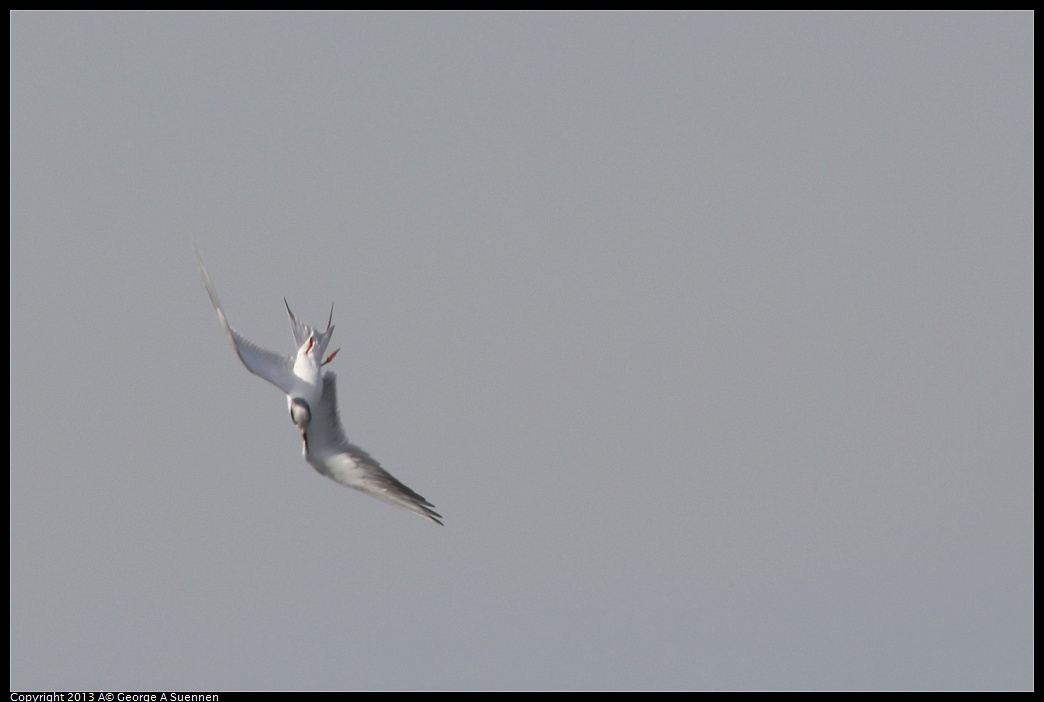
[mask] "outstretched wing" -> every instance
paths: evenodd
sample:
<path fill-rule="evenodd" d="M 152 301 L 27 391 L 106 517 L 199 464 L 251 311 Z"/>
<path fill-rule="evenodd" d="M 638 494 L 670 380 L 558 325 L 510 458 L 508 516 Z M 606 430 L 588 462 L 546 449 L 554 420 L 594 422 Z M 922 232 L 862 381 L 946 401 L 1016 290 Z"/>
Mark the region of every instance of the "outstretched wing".
<path fill-rule="evenodd" d="M 282 356 L 262 348 L 248 340 L 231 327 L 227 320 L 200 253 L 196 248 L 196 255 L 207 291 L 211 301 L 235 351 L 246 368 L 253 373 L 267 380 L 289 395 L 295 379 L 293 372 L 294 359 L 289 356 Z"/>
<path fill-rule="evenodd" d="M 336 377 L 331 371 L 324 375 L 323 391 L 318 407 L 314 408 L 305 438 L 306 459 L 320 473 L 338 482 L 425 517 L 441 525 L 441 516 L 434 509 L 433 505 L 382 468 L 367 452 L 349 442 L 342 429 L 336 402 Z"/>

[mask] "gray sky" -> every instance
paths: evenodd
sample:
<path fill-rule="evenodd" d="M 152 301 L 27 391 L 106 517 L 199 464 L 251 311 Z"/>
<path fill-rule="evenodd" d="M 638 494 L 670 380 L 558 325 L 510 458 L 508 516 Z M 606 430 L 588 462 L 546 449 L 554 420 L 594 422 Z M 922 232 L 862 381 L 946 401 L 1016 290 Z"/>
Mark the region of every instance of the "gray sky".
<path fill-rule="evenodd" d="M 11 689 L 1033 688 L 1034 597 L 1033 14 L 398 14 L 16 14 L 11 14 Z M 281 297 L 307 322 L 322 324 L 333 301 L 341 413 L 349 436 L 439 508 L 444 528 L 324 479 L 306 464 L 282 394 L 240 366 L 207 299 L 191 249 L 201 247 L 231 322 L 251 340 L 284 353 L 293 347 Z"/>

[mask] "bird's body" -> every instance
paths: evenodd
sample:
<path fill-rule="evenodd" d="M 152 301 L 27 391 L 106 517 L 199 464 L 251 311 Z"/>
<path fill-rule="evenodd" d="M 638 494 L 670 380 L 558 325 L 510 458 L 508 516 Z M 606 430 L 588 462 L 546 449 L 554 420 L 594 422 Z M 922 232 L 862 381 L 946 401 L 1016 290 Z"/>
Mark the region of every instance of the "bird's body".
<path fill-rule="evenodd" d="M 303 456 L 318 472 L 338 482 L 428 518 L 441 525 L 441 517 L 429 502 L 388 473 L 365 451 L 349 442 L 342 429 L 336 402 L 336 379 L 333 373 L 323 374 L 321 367 L 333 359 L 337 351 L 322 360 L 333 331 L 332 308 L 326 331 L 321 333 L 297 319 L 284 299 L 297 348 L 295 356 L 281 356 L 258 346 L 234 330 L 228 322 L 198 250 L 197 256 L 206 288 L 212 303 L 237 355 L 248 370 L 277 386 L 285 393 L 291 418 L 300 431 L 304 442 Z"/>

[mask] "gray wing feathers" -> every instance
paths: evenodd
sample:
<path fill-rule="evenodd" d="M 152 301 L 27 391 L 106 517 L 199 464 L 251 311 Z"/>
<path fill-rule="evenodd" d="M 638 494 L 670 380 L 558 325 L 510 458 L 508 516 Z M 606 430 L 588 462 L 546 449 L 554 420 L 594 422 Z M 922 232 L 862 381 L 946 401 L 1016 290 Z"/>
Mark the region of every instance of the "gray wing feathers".
<path fill-rule="evenodd" d="M 336 377 L 331 371 L 324 375 L 323 391 L 319 406 L 312 416 L 306 439 L 306 459 L 322 474 L 338 482 L 430 519 L 441 525 L 441 516 L 436 512 L 432 504 L 382 468 L 378 462 L 364 450 L 349 442 L 342 429 L 336 402 Z"/>
<path fill-rule="evenodd" d="M 219 318 L 240 360 L 249 371 L 269 381 L 288 394 L 293 386 L 293 357 L 282 356 L 258 346 L 241 335 L 229 324 L 201 256 L 197 248 L 196 254 L 207 292 Z"/>

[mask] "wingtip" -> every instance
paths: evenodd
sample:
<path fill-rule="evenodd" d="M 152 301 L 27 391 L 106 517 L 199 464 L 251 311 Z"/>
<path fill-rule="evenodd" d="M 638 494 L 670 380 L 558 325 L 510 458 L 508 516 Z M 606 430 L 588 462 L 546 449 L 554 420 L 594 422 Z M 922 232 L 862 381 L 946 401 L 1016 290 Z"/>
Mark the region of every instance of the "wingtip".
<path fill-rule="evenodd" d="M 193 241 L 193 250 L 199 267 L 202 275 L 205 281 L 209 283 L 209 277 L 206 270 L 205 262 L 201 253 L 196 243 Z"/>
<path fill-rule="evenodd" d="M 202 255 L 198 248 L 194 242 L 194 248 L 202 279 L 211 302 L 223 324 L 228 324 L 224 319 L 224 314 L 216 291 L 211 280 Z"/>
<path fill-rule="evenodd" d="M 444 526 L 442 519 L 443 519 L 442 515 L 435 511 L 432 505 L 422 498 L 423 502 L 414 502 L 414 511 L 422 516 L 426 517 L 440 526 Z"/>

